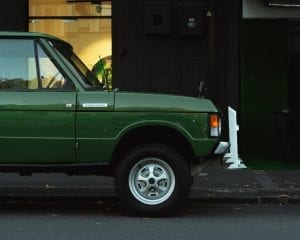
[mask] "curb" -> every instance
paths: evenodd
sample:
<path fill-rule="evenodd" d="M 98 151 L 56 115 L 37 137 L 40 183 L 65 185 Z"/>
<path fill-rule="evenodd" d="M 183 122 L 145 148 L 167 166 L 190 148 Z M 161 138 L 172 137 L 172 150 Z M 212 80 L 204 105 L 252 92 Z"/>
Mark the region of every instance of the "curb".
<path fill-rule="evenodd" d="M 85 186 L 77 187 L 56 187 L 47 185 L 43 187 L 13 187 L 9 186 L 0 188 L 0 201 L 15 201 L 13 200 L 22 201 L 26 200 L 33 201 L 67 201 L 71 202 L 82 201 L 108 201 L 117 202 L 117 196 L 114 187 L 89 187 Z M 296 191 L 289 189 L 268 190 L 248 188 L 248 189 L 235 188 L 227 189 L 222 189 L 192 188 L 189 197 L 189 201 L 196 203 L 216 203 L 220 204 L 223 203 L 230 204 L 228 203 L 253 204 L 300 204 L 300 189 Z"/>
<path fill-rule="evenodd" d="M 261 196 L 255 197 L 246 197 L 218 198 L 192 198 L 188 199 L 192 202 L 197 203 L 206 203 L 227 204 L 300 204 L 300 198 L 298 197 L 287 196 L 283 195 L 284 196 L 265 196 L 259 197 Z"/>
<path fill-rule="evenodd" d="M 288 189 L 269 190 L 257 189 L 192 189 L 190 196 L 191 201 L 195 202 L 226 203 L 259 204 L 300 204 L 300 190 L 296 191 Z"/>

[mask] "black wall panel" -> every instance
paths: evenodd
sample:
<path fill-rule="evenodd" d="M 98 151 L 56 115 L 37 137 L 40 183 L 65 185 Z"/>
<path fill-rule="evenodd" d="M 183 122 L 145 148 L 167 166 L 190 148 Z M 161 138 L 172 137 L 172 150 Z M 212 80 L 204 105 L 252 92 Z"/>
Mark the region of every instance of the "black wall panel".
<path fill-rule="evenodd" d="M 197 3 L 182 3 L 178 5 L 178 30 L 180 35 L 187 35 L 191 36 L 202 35 L 205 33 L 205 16 L 204 5 Z"/>
<path fill-rule="evenodd" d="M 28 29 L 28 0 L 8 0 L 10 1 L 6 1 L 1 5 L 0 10 L 0 31 L 27 31 Z"/>
<path fill-rule="evenodd" d="M 113 86 L 124 90 L 149 91 L 180 94 L 185 95 L 198 96 L 198 87 L 201 80 L 207 80 L 208 36 L 203 32 L 203 27 L 201 27 L 201 34 L 195 34 L 181 35 L 178 26 L 181 8 L 179 6 L 184 0 L 157 1 L 126 0 L 112 1 L 113 13 Z M 161 13 L 164 27 L 155 29 L 155 24 L 153 24 L 153 15 L 159 15 Z M 193 5 L 201 3 L 203 7 L 208 6 L 208 0 L 190 0 L 189 2 Z M 203 11 L 199 13 L 199 18 L 204 19 Z"/>
<path fill-rule="evenodd" d="M 144 5 L 144 23 L 145 33 L 150 34 L 169 34 L 171 29 L 170 28 L 171 22 L 170 7 L 170 3 L 168 2 L 145 2 Z"/>
<path fill-rule="evenodd" d="M 226 136 L 227 129 L 227 106 L 231 106 L 239 112 L 240 52 L 240 38 L 241 0 L 226 0 L 220 1 L 212 0 L 112 0 L 113 18 L 112 30 L 113 42 L 113 87 L 123 90 L 170 93 L 198 97 L 200 81 L 204 81 L 207 91 L 206 96 L 214 101 L 218 107 L 222 110 L 224 122 L 223 127 Z M 146 26 L 147 18 L 147 4 L 157 5 L 158 12 L 164 12 L 165 16 L 170 17 L 170 23 L 162 32 L 158 28 L 154 30 Z M 153 21 L 153 15 L 157 14 L 155 8 L 150 11 Z M 169 6 L 170 12 L 166 13 L 166 6 Z"/>

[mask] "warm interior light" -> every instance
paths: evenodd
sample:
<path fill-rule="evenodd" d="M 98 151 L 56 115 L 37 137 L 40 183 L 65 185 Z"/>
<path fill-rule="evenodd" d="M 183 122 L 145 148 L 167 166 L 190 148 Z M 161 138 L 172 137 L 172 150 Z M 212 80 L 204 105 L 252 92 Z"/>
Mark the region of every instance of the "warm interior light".
<path fill-rule="evenodd" d="M 72 4 L 69 3 L 65 0 L 29 0 L 29 17 L 32 17 L 29 26 L 29 30 L 33 32 L 40 32 L 50 34 L 58 37 L 70 43 L 74 48 L 74 50 L 91 70 L 95 63 L 99 61 L 99 56 L 102 58 L 112 56 L 112 35 L 111 31 L 112 27 L 112 21 L 108 18 L 97 18 L 97 16 L 111 16 L 111 1 L 101 1 L 101 15 L 97 9 L 97 5 L 93 5 L 100 2 L 97 0 L 92 0 L 88 1 L 84 0 L 76 1 L 71 0 Z M 33 18 L 34 16 L 43 17 L 47 17 L 46 19 L 40 18 L 38 22 Z"/>

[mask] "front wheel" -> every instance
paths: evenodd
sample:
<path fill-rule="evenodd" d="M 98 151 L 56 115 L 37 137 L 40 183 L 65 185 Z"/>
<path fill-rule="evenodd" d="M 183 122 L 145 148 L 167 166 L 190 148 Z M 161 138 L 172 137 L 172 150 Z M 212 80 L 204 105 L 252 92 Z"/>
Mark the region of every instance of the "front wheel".
<path fill-rule="evenodd" d="M 120 199 L 123 206 L 139 214 L 151 216 L 165 215 L 181 205 L 187 198 L 190 187 L 190 175 L 189 166 L 184 160 L 181 155 L 171 148 L 167 146 L 159 144 L 145 144 L 135 148 L 127 154 L 121 162 L 116 173 L 116 188 Z"/>

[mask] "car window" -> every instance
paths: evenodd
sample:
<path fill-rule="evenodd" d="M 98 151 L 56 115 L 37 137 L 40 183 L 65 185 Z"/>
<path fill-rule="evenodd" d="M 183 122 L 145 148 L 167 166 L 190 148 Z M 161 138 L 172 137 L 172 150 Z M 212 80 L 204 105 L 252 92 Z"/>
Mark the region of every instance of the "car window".
<path fill-rule="evenodd" d="M 34 45 L 34 40 L 18 39 L 0 39 L 0 90 L 18 90 L 31 90 L 38 89 L 38 82 L 36 65 Z"/>
<path fill-rule="evenodd" d="M 73 51 L 71 46 L 58 41 L 49 41 L 49 44 L 54 47 L 53 48 L 56 52 L 62 59 L 68 67 L 72 70 L 73 74 L 74 74 L 82 80 L 84 87 L 89 89 L 92 88 L 99 89 L 103 89 L 103 85 L 94 75 L 88 68 L 78 57 Z"/>
<path fill-rule="evenodd" d="M 74 87 L 72 83 L 66 78 L 63 75 L 46 53 L 40 45 L 38 45 L 37 48 L 38 54 L 39 72 L 41 83 L 41 87 L 44 89 L 73 89 Z"/>

